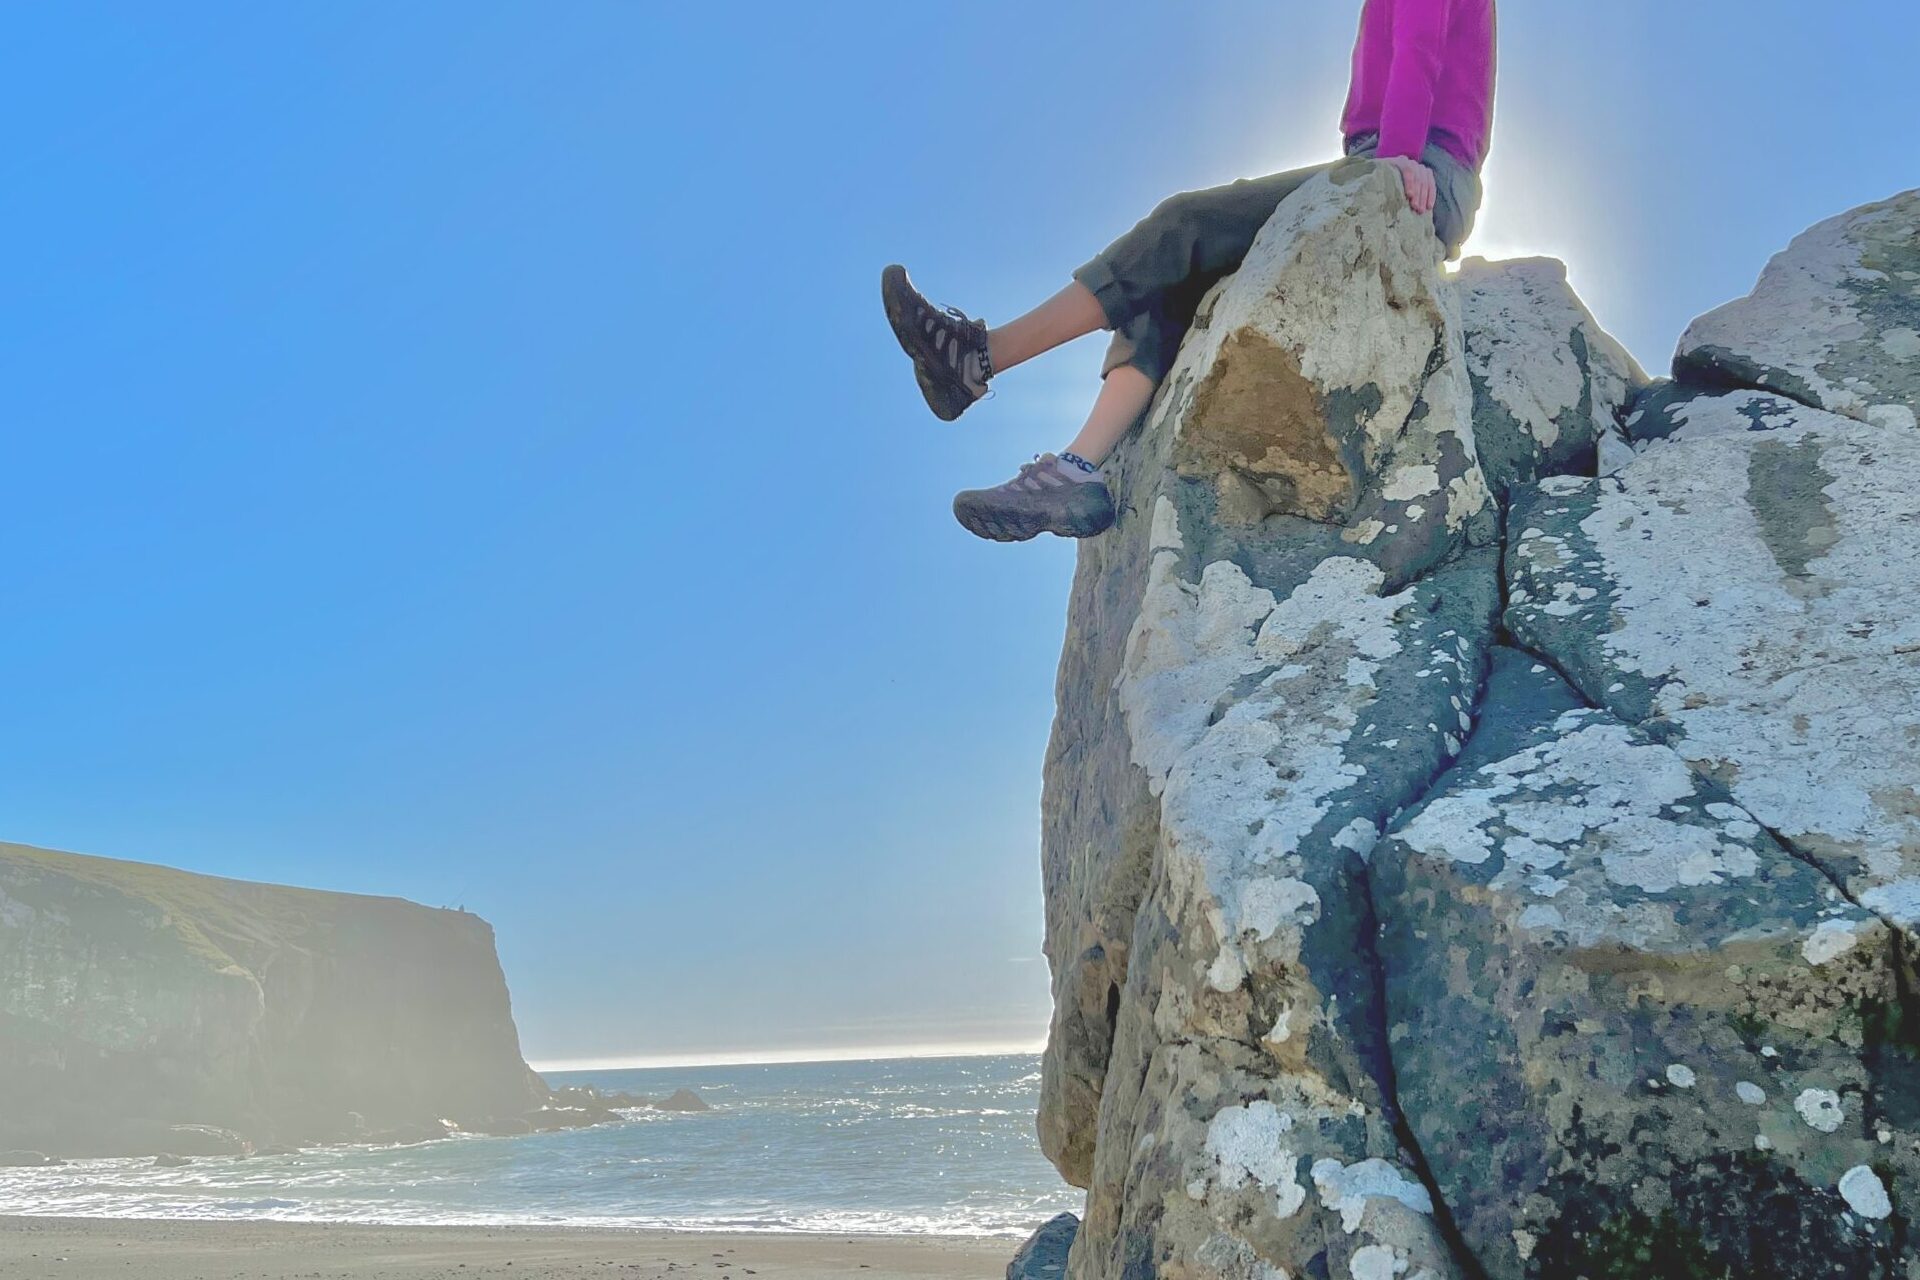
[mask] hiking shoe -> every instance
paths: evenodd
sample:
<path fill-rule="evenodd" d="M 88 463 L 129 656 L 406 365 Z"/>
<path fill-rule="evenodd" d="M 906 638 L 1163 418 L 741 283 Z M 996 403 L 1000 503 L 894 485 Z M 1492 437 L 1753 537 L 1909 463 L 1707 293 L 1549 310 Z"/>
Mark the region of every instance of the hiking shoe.
<path fill-rule="evenodd" d="M 985 394 L 992 372 L 986 325 L 953 308 L 937 308 L 913 287 L 904 268 L 896 264 L 882 270 L 882 296 L 887 318 L 900 345 L 914 363 L 916 379 L 930 409 L 941 421 L 953 421 Z"/>
<path fill-rule="evenodd" d="M 1016 477 L 996 487 L 959 492 L 953 502 L 954 515 L 965 528 L 980 537 L 1003 542 L 1025 541 L 1044 531 L 1068 538 L 1090 538 L 1113 526 L 1115 512 L 1109 488 L 1099 478 L 1075 479 L 1067 475 L 1059 458 L 1047 453 L 1022 466 Z"/>

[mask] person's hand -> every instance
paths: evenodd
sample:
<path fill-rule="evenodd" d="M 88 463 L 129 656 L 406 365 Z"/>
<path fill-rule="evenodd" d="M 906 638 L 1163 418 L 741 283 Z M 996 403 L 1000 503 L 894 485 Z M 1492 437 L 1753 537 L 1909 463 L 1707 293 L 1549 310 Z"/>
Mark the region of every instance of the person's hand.
<path fill-rule="evenodd" d="M 1437 186 L 1434 172 L 1419 161 L 1406 157 L 1383 158 L 1385 163 L 1395 168 L 1401 175 L 1407 199 L 1415 214 L 1428 215 L 1433 211 L 1437 198 Z"/>

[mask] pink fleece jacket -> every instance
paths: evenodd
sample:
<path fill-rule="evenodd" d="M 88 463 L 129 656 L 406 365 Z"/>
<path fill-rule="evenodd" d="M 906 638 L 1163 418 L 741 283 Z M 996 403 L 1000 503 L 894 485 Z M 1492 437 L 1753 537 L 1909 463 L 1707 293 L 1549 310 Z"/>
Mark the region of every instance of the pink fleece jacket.
<path fill-rule="evenodd" d="M 1480 169 L 1490 140 L 1495 74 L 1496 0 L 1366 0 L 1353 59 L 1351 86 L 1343 121 L 1346 138 L 1378 132 L 1380 157 L 1419 157 L 1429 140 L 1441 146 L 1470 169 Z"/>

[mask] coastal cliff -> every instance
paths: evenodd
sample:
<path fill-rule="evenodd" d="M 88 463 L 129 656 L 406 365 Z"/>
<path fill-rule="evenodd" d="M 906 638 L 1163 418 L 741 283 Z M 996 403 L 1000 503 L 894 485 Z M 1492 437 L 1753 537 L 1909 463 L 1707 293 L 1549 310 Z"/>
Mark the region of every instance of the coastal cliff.
<path fill-rule="evenodd" d="M 0 844 L 0 1148 L 27 1148 L 63 1156 L 151 1153 L 216 1154 L 246 1147 L 444 1133 L 443 1121 L 465 1128 L 514 1127 L 547 1098 L 547 1090 L 523 1061 L 491 928 L 477 916 L 390 899 L 232 881 L 147 865 Z"/>
<path fill-rule="evenodd" d="M 1358 161 L 1311 182 L 1279 209 L 1238 273 L 1211 294 L 1144 423 L 1109 465 L 1120 523 L 1080 548 L 1045 778 L 1043 866 L 1054 1005 L 1038 1129 L 1049 1159 L 1089 1197 L 1067 1270 L 1077 1280 L 1920 1276 L 1920 1055 L 1910 955 L 1920 908 L 1920 618 L 1911 601 L 1920 548 L 1920 191 L 1814 227 L 1770 265 L 1753 295 L 1695 322 L 1669 380 L 1650 381 L 1575 297 L 1558 262 L 1470 262 L 1448 273 L 1390 173 Z"/>

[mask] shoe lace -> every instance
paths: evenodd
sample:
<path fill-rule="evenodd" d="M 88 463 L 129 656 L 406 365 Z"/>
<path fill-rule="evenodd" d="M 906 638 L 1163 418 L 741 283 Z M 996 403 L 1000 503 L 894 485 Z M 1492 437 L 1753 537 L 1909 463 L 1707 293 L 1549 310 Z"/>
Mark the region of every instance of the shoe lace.
<path fill-rule="evenodd" d="M 1038 455 L 1031 461 L 1022 465 L 1016 477 L 1008 483 L 1007 487 L 1031 490 L 1055 487 L 1063 482 L 1056 476 L 1049 475 L 1056 459 L 1051 455 Z"/>
<path fill-rule="evenodd" d="M 991 380 L 994 375 L 986 324 L 969 316 L 957 307 L 941 307 L 931 315 L 936 324 L 940 324 L 946 335 L 944 346 L 948 351 L 957 351 L 963 338 L 969 351 L 974 354 L 979 364 L 979 375 L 983 383 Z"/>

